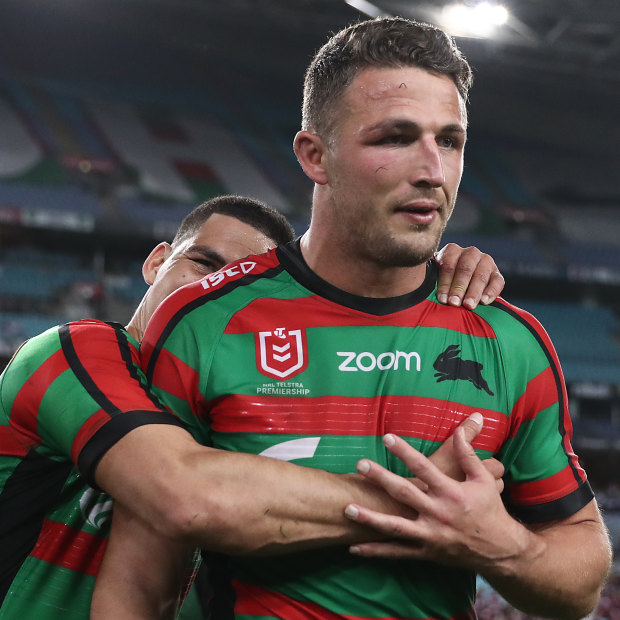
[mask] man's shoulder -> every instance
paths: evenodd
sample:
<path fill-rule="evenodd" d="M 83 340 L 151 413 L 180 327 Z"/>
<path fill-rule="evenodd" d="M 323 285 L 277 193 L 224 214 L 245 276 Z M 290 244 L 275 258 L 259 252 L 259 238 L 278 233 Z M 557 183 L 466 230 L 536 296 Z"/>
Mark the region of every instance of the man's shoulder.
<path fill-rule="evenodd" d="M 538 319 L 532 314 L 526 310 L 508 301 L 499 296 L 493 303 L 488 306 L 479 305 L 474 312 L 480 316 L 493 330 L 497 337 L 521 337 L 528 332 L 536 339 L 543 337 L 548 341 L 548 336 L 544 328 Z"/>
<path fill-rule="evenodd" d="M 9 385 L 13 386 L 21 381 L 25 381 L 36 373 L 38 377 L 47 376 L 57 376 L 66 369 L 82 367 L 90 360 L 95 364 L 100 360 L 109 357 L 127 359 L 127 363 L 137 360 L 137 344 L 120 324 L 106 322 L 94 319 L 85 319 L 54 326 L 24 342 L 16 351 L 2 374 L 2 391 Z"/>
<path fill-rule="evenodd" d="M 531 313 L 501 298 L 499 298 L 488 306 L 479 306 L 474 312 L 484 319 L 492 331 L 497 345 L 503 352 L 512 365 L 517 364 L 524 365 L 530 368 L 538 367 L 542 368 L 550 364 L 556 368 L 559 375 L 560 363 L 553 342 L 541 322 Z"/>
<path fill-rule="evenodd" d="M 196 282 L 187 285 L 170 294 L 157 309 L 149 322 L 143 342 L 148 341 L 154 331 L 168 331 L 194 311 L 203 308 L 211 318 L 223 312 L 229 307 L 233 308 L 244 304 L 248 298 L 260 297 L 265 294 L 263 284 L 271 281 L 284 271 L 274 249 L 263 254 L 249 256 L 231 263 Z"/>
<path fill-rule="evenodd" d="M 63 348 L 63 341 L 74 338 L 85 339 L 98 336 L 105 333 L 109 335 L 123 332 L 123 328 L 120 324 L 108 323 L 94 319 L 85 319 L 53 326 L 41 333 L 28 339 L 16 350 L 8 367 L 12 367 L 16 360 L 24 361 L 28 359 L 43 360 Z"/>

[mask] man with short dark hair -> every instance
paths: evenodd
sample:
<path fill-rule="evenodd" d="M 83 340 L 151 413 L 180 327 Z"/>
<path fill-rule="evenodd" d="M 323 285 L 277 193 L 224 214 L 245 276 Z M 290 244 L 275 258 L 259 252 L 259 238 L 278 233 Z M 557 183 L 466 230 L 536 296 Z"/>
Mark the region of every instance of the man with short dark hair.
<path fill-rule="evenodd" d="M 298 160 L 314 186 L 311 225 L 301 239 L 251 259 L 242 274 L 240 265 L 171 296 L 158 308 L 147 328 L 141 349 L 142 365 L 155 392 L 198 434 L 205 434 L 216 448 L 287 458 L 308 466 L 344 473 L 355 471 L 360 452 L 367 455 L 357 469 L 401 502 L 392 511 L 352 502 L 345 511 L 353 522 L 374 527 L 394 540 L 329 549 L 271 558 L 234 557 L 249 535 L 262 533 L 256 551 L 276 551 L 282 541 L 302 537 L 293 523 L 262 531 L 251 520 L 241 542 L 236 524 L 212 523 L 221 550 L 229 552 L 237 618 L 376 618 L 437 619 L 474 618 L 475 576 L 481 573 L 509 602 L 533 615 L 568 619 L 585 617 L 595 605 L 612 557 L 608 538 L 585 474 L 570 444 L 572 431 L 560 365 L 549 338 L 533 316 L 501 300 L 473 311 L 437 304 L 437 273 L 432 258 L 453 209 L 462 173 L 467 129 L 466 103 L 472 72 L 451 38 L 439 29 L 403 18 L 362 21 L 334 35 L 316 55 L 306 74 L 302 128 L 293 141 Z M 447 477 L 427 458 L 455 428 L 454 449 L 464 480 Z M 115 567 L 130 579 L 122 551 L 141 557 L 128 538 L 114 546 L 116 561 L 106 558 L 106 573 L 113 578 Z M 506 468 L 503 502 L 494 479 L 480 460 L 496 455 Z M 472 448 L 457 425 L 471 413 L 484 425 Z M 263 511 L 278 513 L 267 495 Z M 410 481 L 408 469 L 420 479 L 422 489 Z M 134 574 L 144 570 L 138 561 Z"/>

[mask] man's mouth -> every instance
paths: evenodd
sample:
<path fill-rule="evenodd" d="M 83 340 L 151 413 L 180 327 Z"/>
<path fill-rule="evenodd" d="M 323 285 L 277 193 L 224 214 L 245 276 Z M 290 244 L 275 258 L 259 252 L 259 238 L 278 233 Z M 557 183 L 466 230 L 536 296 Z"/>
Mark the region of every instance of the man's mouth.
<path fill-rule="evenodd" d="M 431 224 L 437 216 L 439 208 L 436 204 L 427 203 L 429 204 L 413 204 L 397 207 L 395 211 L 403 215 L 410 221 L 417 224 Z"/>

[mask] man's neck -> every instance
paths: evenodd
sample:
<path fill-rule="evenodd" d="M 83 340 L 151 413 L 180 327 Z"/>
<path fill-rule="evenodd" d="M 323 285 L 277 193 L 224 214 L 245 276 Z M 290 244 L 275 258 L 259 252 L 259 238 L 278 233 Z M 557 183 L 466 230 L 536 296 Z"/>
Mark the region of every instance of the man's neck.
<path fill-rule="evenodd" d="M 126 328 L 127 332 L 139 342 L 142 340 L 147 322 L 144 316 L 145 312 L 145 300 L 143 299 L 138 306 L 129 322 L 127 323 Z"/>
<path fill-rule="evenodd" d="M 344 291 L 358 296 L 378 298 L 388 298 L 407 294 L 421 286 L 426 276 L 426 264 L 409 267 L 386 267 L 351 255 L 339 244 L 319 238 L 310 228 L 302 237 L 300 243 L 302 255 L 311 270 L 324 280 Z"/>

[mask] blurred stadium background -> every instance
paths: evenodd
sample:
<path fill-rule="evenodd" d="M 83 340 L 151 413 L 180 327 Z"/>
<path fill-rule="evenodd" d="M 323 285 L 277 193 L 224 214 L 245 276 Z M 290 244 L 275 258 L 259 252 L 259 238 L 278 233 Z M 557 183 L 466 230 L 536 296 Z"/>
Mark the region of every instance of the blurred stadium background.
<path fill-rule="evenodd" d="M 88 316 L 125 322 L 146 288 L 139 274 L 142 260 L 158 240 L 170 238 L 181 218 L 200 201 L 222 193 L 238 193 L 261 198 L 288 215 L 300 234 L 308 223 L 311 186 L 295 161 L 290 143 L 299 125 L 302 74 L 310 57 L 332 32 L 366 15 L 393 14 L 440 23 L 445 0 L 349 0 L 4 0 L 0 10 L 0 369 L 23 340 L 58 322 Z M 620 547 L 620 197 L 620 122 L 620 2 L 611 0 L 506 0 L 507 20 L 493 35 L 457 38 L 475 71 L 465 172 L 456 209 L 445 238 L 492 253 L 507 279 L 504 297 L 533 312 L 549 331 L 563 364 L 576 431 L 576 447 L 599 494 L 616 547 Z M 480 618 L 522 618 L 504 607 L 484 587 Z M 618 587 L 613 578 L 596 618 L 620 618 Z"/>

